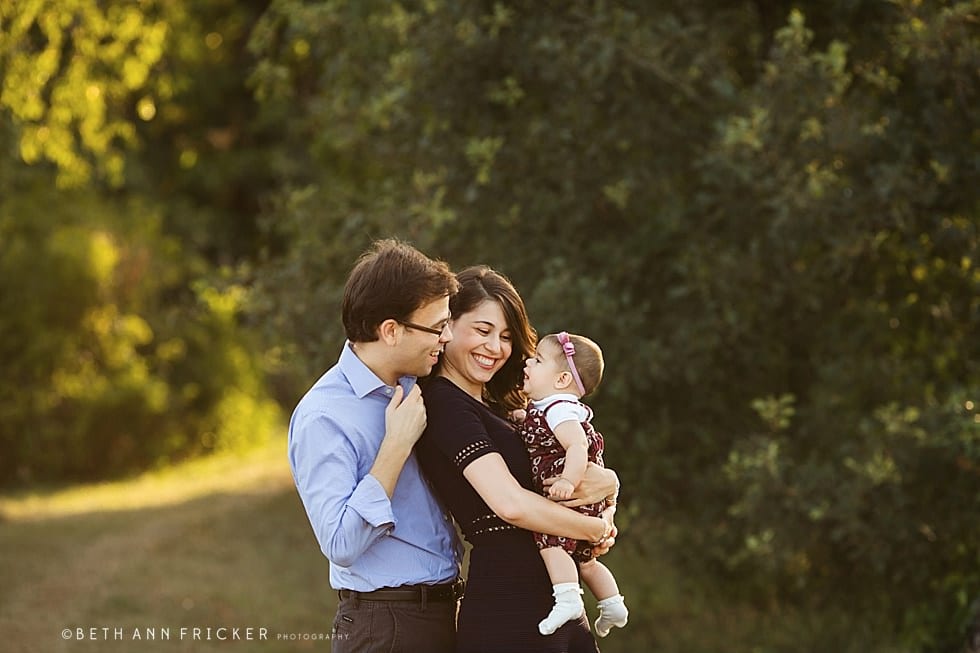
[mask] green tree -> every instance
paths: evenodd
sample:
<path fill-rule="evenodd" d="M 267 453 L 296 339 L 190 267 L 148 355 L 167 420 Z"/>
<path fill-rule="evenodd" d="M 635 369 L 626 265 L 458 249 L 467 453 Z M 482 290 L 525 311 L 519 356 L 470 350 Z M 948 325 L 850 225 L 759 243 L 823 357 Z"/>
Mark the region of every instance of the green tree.
<path fill-rule="evenodd" d="M 0 63 L 4 84 L 0 98 L 0 250 L 3 260 L 5 374 L 0 375 L 4 451 L 5 482 L 103 476 L 266 437 L 278 411 L 266 398 L 259 346 L 243 328 L 241 308 L 247 295 L 234 271 L 262 247 L 255 225 L 257 207 L 275 175 L 259 151 L 269 143 L 270 128 L 252 120 L 253 102 L 244 82 L 249 67 L 244 44 L 252 23 L 267 3 L 77 2 L 6 3 L 0 9 Z"/>
<path fill-rule="evenodd" d="M 0 374 L 0 442 L 5 453 L 0 462 L 0 472 L 7 483 L 104 477 L 151 466 L 180 456 L 235 447 L 264 439 L 277 424 L 278 410 L 264 395 L 261 370 L 236 318 L 243 302 L 241 287 L 217 288 L 199 284 L 196 302 L 173 304 L 166 299 L 199 275 L 203 262 L 161 231 L 159 212 L 137 201 L 114 203 L 90 192 L 77 191 L 48 195 L 38 186 L 21 188 L 0 200 L 0 340 L 5 363 Z M 36 174 L 35 184 L 47 185 L 47 174 Z"/>
<path fill-rule="evenodd" d="M 113 184 L 121 183 L 126 146 L 134 143 L 134 126 L 124 110 L 132 95 L 144 87 L 153 67 L 160 60 L 168 24 L 131 3 L 100 3 L 95 0 L 44 1 L 4 4 L 0 11 L 0 68 L 5 76 L 0 98 L 0 107 L 10 112 L 20 126 L 19 153 L 28 164 L 43 161 L 57 165 L 59 185 L 71 187 L 86 183 L 96 172 Z M 138 108 L 145 115 L 145 104 Z"/>
<path fill-rule="evenodd" d="M 980 42 L 971 28 L 980 7 L 976 2 L 927 7 L 900 3 L 881 49 L 855 57 L 846 43 L 836 40 L 817 50 L 799 12 L 779 31 L 764 74 L 746 94 L 744 108 L 724 124 L 720 147 L 704 160 L 703 174 L 715 196 L 727 198 L 726 205 L 702 204 L 707 215 L 728 216 L 738 211 L 761 227 L 745 245 L 752 264 L 722 271 L 725 278 L 758 288 L 751 280 L 773 279 L 753 333 L 783 354 L 752 389 L 791 395 L 796 415 L 762 435 L 740 434 L 726 468 L 738 497 L 728 510 L 739 563 L 752 560 L 801 595 L 843 593 L 865 611 L 890 614 L 904 641 L 924 650 L 957 650 L 959 627 L 979 586 L 975 550 L 963 546 L 980 534 L 964 512 L 980 500 L 974 465 L 979 424 L 973 406 L 980 382 L 976 333 L 980 274 L 977 269 L 978 222 L 975 160 L 978 88 L 972 69 L 980 59 Z"/>
<path fill-rule="evenodd" d="M 674 553 L 728 581 L 725 586 L 743 598 L 813 608 L 845 597 L 873 618 L 869 639 L 851 643 L 856 651 L 891 639 L 922 650 L 948 650 L 978 584 L 975 547 L 976 447 L 978 278 L 977 267 L 977 2 L 812 3 L 794 12 L 795 3 L 446 3 L 275 2 L 253 33 L 253 49 L 261 58 L 254 79 L 266 107 L 291 125 L 289 135 L 308 145 L 290 190 L 269 216 L 292 247 L 267 270 L 267 311 L 298 346 L 288 357 L 323 367 L 339 338 L 325 321 L 335 307 L 344 272 L 363 244 L 375 235 L 400 233 L 458 266 L 485 261 L 510 274 L 524 294 L 539 331 L 567 328 L 593 335 L 606 350 L 609 376 L 596 400 L 604 431 L 615 434 L 609 458 L 624 474 L 628 524 L 643 528 L 682 522 Z M 854 625 L 845 623 L 826 642 L 846 640 Z"/>

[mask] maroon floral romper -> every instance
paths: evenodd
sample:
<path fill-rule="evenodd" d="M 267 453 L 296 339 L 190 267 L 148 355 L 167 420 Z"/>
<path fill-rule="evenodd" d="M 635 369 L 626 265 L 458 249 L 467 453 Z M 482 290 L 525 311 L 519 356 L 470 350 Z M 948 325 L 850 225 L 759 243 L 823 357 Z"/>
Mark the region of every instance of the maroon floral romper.
<path fill-rule="evenodd" d="M 543 486 L 544 479 L 561 475 L 565 461 L 565 450 L 547 423 L 546 416 L 548 410 L 561 403 L 580 403 L 562 399 L 550 404 L 542 411 L 529 404 L 526 417 L 520 427 L 520 433 L 527 449 L 531 465 L 531 470 L 536 489 L 547 498 L 548 492 Z M 535 532 L 534 536 L 538 549 L 560 547 L 570 554 L 576 562 L 584 562 L 594 557 L 592 543 L 574 539 Z M 592 410 L 584 404 L 578 404 L 587 407 L 590 417 L 581 423 L 586 434 L 588 445 L 588 460 L 603 467 L 603 439 L 601 434 L 595 430 L 591 424 Z M 606 506 L 604 501 L 574 509 L 590 516 L 599 516 Z"/>

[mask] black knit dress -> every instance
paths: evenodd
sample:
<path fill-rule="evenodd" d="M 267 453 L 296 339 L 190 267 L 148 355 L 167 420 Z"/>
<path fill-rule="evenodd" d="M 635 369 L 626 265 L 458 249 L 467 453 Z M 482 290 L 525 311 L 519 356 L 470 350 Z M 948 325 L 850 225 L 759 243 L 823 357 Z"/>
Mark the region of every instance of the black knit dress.
<path fill-rule="evenodd" d="M 423 470 L 435 490 L 460 525 L 466 539 L 472 546 L 466 590 L 458 615 L 457 652 L 465 653 L 597 653 L 598 649 L 585 617 L 567 623 L 551 636 L 541 636 L 537 624 L 547 616 L 553 604 L 551 583 L 531 532 L 511 526 L 497 517 L 462 475 L 462 470 L 477 458 L 490 453 L 500 453 L 514 477 L 522 487 L 534 491 L 527 451 L 514 426 L 499 417 L 447 379 L 435 378 L 428 381 L 423 390 L 427 414 L 427 427 L 416 449 Z"/>

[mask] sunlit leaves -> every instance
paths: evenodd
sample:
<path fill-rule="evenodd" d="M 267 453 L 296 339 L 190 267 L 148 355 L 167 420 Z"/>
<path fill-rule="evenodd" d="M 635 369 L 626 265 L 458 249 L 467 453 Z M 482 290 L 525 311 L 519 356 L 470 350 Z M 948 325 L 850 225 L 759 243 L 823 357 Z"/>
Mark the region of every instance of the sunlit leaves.
<path fill-rule="evenodd" d="M 114 184 L 122 183 L 124 151 L 135 142 L 135 132 L 129 118 L 133 93 L 146 85 L 151 69 L 161 59 L 168 26 L 148 13 L 149 3 L 105 3 L 94 0 L 39 0 L 5 4 L 0 20 L 6 29 L 0 30 L 0 70 L 5 71 L 0 103 L 21 126 L 20 152 L 26 163 L 51 162 L 57 166 L 60 186 L 79 186 L 98 174 Z"/>
<path fill-rule="evenodd" d="M 23 177 L 35 181 L 0 198 L 0 356 L 5 361 L 0 373 L 0 444 L 5 454 L 0 460 L 0 474 L 6 483 L 105 477 L 151 466 L 170 457 L 241 445 L 264 438 L 278 418 L 278 409 L 266 398 L 258 359 L 238 323 L 244 292 L 237 284 L 219 289 L 199 281 L 200 300 L 185 296 L 190 280 L 201 276 L 202 260 L 162 230 L 161 210 L 141 200 L 119 201 L 88 191 L 51 192 L 44 171 L 33 169 Z"/>

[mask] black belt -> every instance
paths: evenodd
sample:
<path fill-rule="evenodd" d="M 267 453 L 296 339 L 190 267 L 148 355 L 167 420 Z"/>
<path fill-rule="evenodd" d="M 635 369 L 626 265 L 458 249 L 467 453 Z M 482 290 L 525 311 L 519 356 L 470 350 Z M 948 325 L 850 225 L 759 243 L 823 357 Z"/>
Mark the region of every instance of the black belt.
<path fill-rule="evenodd" d="M 341 599 L 355 598 L 359 600 L 378 601 L 455 601 L 463 596 L 465 582 L 459 578 L 456 582 L 437 585 L 426 585 L 422 584 L 401 586 L 393 588 L 384 588 L 367 592 L 361 592 L 344 589 L 339 590 L 338 594 Z"/>

